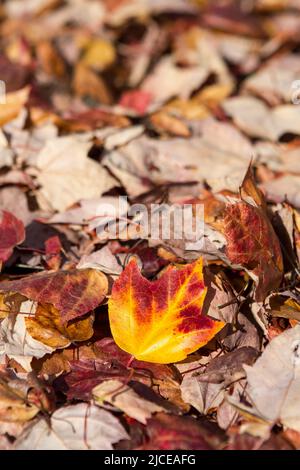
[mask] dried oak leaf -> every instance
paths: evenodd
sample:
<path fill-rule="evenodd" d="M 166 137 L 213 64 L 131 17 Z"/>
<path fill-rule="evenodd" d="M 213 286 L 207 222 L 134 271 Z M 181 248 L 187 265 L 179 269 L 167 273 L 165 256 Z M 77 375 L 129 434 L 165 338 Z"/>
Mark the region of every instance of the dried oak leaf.
<path fill-rule="evenodd" d="M 15 246 L 23 242 L 25 238 L 25 231 L 23 223 L 12 214 L 6 211 L 1 211 L 0 232 L 0 264 L 8 259 L 11 255 Z"/>
<path fill-rule="evenodd" d="M 106 276 L 99 271 L 91 269 L 79 270 L 75 269 L 68 271 L 61 271 L 31 275 L 27 277 L 13 281 L 7 281 L 0 283 L 0 293 L 13 292 L 21 294 L 30 299 L 43 304 L 47 303 L 53 305 L 59 312 L 62 324 L 65 324 L 71 320 L 81 317 L 97 307 L 103 301 L 108 289 L 108 282 Z"/>
<path fill-rule="evenodd" d="M 112 334 L 117 345 L 140 360 L 165 364 L 181 361 L 188 355 L 207 343 L 224 326 L 223 322 L 215 321 L 205 316 L 201 315 L 203 303 L 207 289 L 204 284 L 202 265 L 202 259 L 179 269 L 170 266 L 159 279 L 152 282 L 144 278 L 140 272 L 135 259 L 131 261 L 114 284 L 109 302 L 109 318 Z"/>

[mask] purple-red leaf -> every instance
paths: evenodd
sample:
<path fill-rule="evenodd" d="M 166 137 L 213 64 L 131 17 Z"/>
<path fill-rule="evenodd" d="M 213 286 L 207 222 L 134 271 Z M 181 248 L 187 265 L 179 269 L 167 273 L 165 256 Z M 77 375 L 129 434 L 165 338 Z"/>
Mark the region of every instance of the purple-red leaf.
<path fill-rule="evenodd" d="M 23 242 L 25 238 L 25 231 L 24 227 L 23 222 L 18 219 L 12 214 L 6 211 L 1 211 L 0 214 L 0 262 L 5 262 L 11 255 L 15 246 L 16 246 Z"/>

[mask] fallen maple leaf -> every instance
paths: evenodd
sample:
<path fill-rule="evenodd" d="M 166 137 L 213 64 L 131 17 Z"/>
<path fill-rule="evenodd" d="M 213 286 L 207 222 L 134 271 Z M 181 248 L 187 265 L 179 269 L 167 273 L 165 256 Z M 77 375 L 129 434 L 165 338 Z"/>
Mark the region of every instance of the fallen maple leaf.
<path fill-rule="evenodd" d="M 59 377 L 55 384 L 57 390 L 62 390 L 66 395 L 69 400 L 77 399 L 75 400 L 89 401 L 92 397 L 92 390 L 103 381 L 113 379 L 118 380 L 122 379 L 126 382 L 129 378 L 129 372 L 127 368 L 121 364 L 116 364 L 112 365 L 111 362 L 92 359 L 84 359 L 76 361 L 70 361 L 71 372 L 65 376 Z"/>
<path fill-rule="evenodd" d="M 131 356 L 127 353 L 121 350 L 111 338 L 104 338 L 94 344 L 94 358 L 90 357 L 80 358 L 80 360 L 69 360 L 69 367 L 72 370 L 64 376 L 59 377 L 55 385 L 57 389 L 61 390 L 66 395 L 69 400 L 73 399 L 87 401 L 92 397 L 92 389 L 99 384 L 106 380 L 118 380 L 127 383 L 129 379 L 150 386 L 162 396 L 178 406 L 182 404 L 179 397 L 180 393 L 179 383 L 181 379 L 178 371 L 176 367 L 172 365 L 149 363 L 136 360 L 131 361 L 131 367 L 129 370 L 127 365 L 130 360 Z"/>
<path fill-rule="evenodd" d="M 64 324 L 76 318 L 81 317 L 95 308 L 103 301 L 108 289 L 108 282 L 106 276 L 99 271 L 89 269 L 75 270 L 52 272 L 50 273 L 33 275 L 13 281 L 7 281 L 0 283 L 0 293 L 13 292 L 21 294 L 30 299 L 43 304 L 47 303 L 53 305 L 59 311 L 62 323 Z"/>
<path fill-rule="evenodd" d="M 34 423 L 32 427 L 25 431 L 23 435 L 16 441 L 15 446 L 16 450 L 26 450 L 30 449 L 35 450 L 89 450 L 113 450 L 112 444 L 128 437 L 126 432 L 117 419 L 112 414 L 93 405 L 88 405 L 82 403 L 61 408 L 55 411 L 49 424 L 44 418 Z"/>
<path fill-rule="evenodd" d="M 11 255 L 15 246 L 23 242 L 25 238 L 25 231 L 23 223 L 12 214 L 6 211 L 1 211 L 0 232 L 0 264 L 8 259 Z"/>
<path fill-rule="evenodd" d="M 279 240 L 269 219 L 265 200 L 263 195 L 256 185 L 253 176 L 251 167 L 249 167 L 242 184 L 240 188 L 240 197 L 233 200 L 226 204 L 225 208 L 220 210 L 222 214 L 220 222 L 212 222 L 216 228 L 222 232 L 226 239 L 226 255 L 232 264 L 244 268 L 254 280 L 256 284 L 255 297 L 257 301 L 263 301 L 269 292 L 279 287 L 282 279 L 283 271 L 283 259 Z"/>
<path fill-rule="evenodd" d="M 159 413 L 155 416 L 147 421 L 147 433 L 149 437 L 146 443 L 145 443 L 136 450 L 147 450 L 151 449 L 162 450 L 212 450 L 224 440 L 223 432 L 215 425 L 209 428 L 206 422 L 200 423 L 196 420 L 190 417 L 183 417 L 165 414 L 166 413 Z M 212 437 L 213 431 L 215 435 Z"/>
<path fill-rule="evenodd" d="M 112 295 L 109 301 L 109 317 L 112 334 L 118 346 L 131 354 L 137 359 L 150 362 L 165 363 L 177 362 L 185 359 L 188 355 L 207 343 L 224 326 L 223 322 L 215 321 L 201 314 L 203 304 L 207 289 L 204 284 L 202 268 L 202 258 L 196 262 L 179 269 L 170 266 L 159 279 L 153 282 L 149 281 L 142 276 L 135 260 L 131 261 L 113 286 Z"/>
<path fill-rule="evenodd" d="M 300 379 L 299 346 L 300 342 L 300 326 L 289 329 L 275 337 L 267 346 L 263 353 L 252 366 L 244 364 L 244 366 L 247 376 L 248 385 L 246 391 L 253 408 L 233 400 L 230 402 L 242 412 L 250 413 L 255 419 L 259 418 L 264 420 L 268 425 L 273 426 L 274 423 L 281 422 L 284 426 L 300 432 L 300 416 L 299 407 L 300 399 L 299 395 Z"/>
<path fill-rule="evenodd" d="M 243 266 L 251 272 L 252 276 L 256 279 L 258 286 L 256 292 L 256 299 L 259 301 L 264 300 L 265 296 L 273 289 L 278 287 L 282 278 L 282 257 L 279 242 L 270 222 L 265 216 L 260 209 L 242 201 L 235 204 L 227 206 L 224 221 L 224 227 L 223 234 L 225 235 L 227 242 L 226 254 L 231 262 Z"/>

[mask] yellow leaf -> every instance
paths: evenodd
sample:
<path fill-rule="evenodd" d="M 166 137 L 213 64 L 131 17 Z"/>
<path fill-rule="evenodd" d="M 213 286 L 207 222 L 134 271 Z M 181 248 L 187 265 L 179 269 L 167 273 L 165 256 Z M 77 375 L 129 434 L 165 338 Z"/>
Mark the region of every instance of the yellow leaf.
<path fill-rule="evenodd" d="M 30 88 L 28 85 L 20 90 L 6 94 L 6 102 L 0 105 L 0 126 L 1 126 L 17 117 L 21 110 L 27 102 L 29 96 Z"/>
<path fill-rule="evenodd" d="M 82 97 L 89 96 L 95 99 L 104 104 L 111 104 L 112 98 L 110 92 L 105 83 L 103 79 L 99 76 L 91 69 L 81 62 L 79 62 L 75 68 L 72 86 L 76 94 L 77 95 Z"/>
<path fill-rule="evenodd" d="M 215 321 L 202 314 L 202 308 L 207 289 L 204 284 L 202 266 L 202 259 L 199 260 L 180 269 L 169 267 L 158 280 L 151 282 L 141 275 L 136 260 L 132 260 L 114 284 L 109 302 L 109 317 L 112 334 L 118 346 L 140 360 L 158 363 L 168 363 L 177 362 L 182 360 L 212 339 L 224 326 L 223 322 Z"/>
<path fill-rule="evenodd" d="M 93 68 L 98 71 L 102 71 L 111 65 L 115 61 L 116 55 L 113 45 L 109 42 L 103 39 L 95 39 L 90 42 L 82 59 L 82 63 L 87 66 Z"/>
<path fill-rule="evenodd" d="M 34 339 L 44 344 L 53 348 L 63 348 L 69 346 L 71 342 L 88 340 L 93 334 L 93 327 L 94 315 L 92 314 L 85 318 L 77 320 L 66 325 L 63 325 L 61 319 L 60 314 L 56 308 L 50 305 L 43 306 L 39 305 L 35 314 L 35 316 L 25 318 L 25 322 L 27 331 Z"/>

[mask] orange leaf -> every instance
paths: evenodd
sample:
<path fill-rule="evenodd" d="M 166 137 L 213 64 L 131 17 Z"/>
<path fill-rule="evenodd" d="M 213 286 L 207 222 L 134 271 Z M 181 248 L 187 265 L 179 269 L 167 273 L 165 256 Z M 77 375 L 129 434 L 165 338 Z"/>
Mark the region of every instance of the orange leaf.
<path fill-rule="evenodd" d="M 179 269 L 170 266 L 158 280 L 151 282 L 142 276 L 135 260 L 131 261 L 118 279 L 114 284 L 109 302 L 109 317 L 112 334 L 119 347 L 131 354 L 136 358 L 143 361 L 161 363 L 169 363 L 181 361 L 188 355 L 207 343 L 224 326 L 224 322 L 219 322 L 202 315 L 202 308 L 207 289 L 204 284 L 202 266 L 202 259 Z"/>

